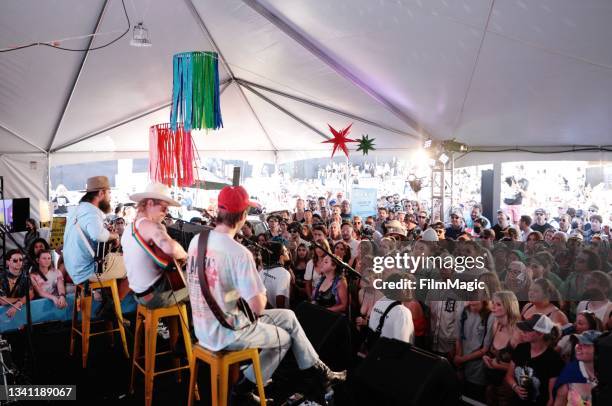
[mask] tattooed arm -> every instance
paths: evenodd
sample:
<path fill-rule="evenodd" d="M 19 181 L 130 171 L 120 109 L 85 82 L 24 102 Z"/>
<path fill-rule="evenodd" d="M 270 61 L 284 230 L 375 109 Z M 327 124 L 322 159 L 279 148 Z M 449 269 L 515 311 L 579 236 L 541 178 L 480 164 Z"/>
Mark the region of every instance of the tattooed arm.
<path fill-rule="evenodd" d="M 141 223 L 139 232 L 146 241 L 151 241 L 166 254 L 180 260 L 187 258 L 187 254 L 180 244 L 174 240 L 168 235 L 164 226 L 160 224 L 147 220 L 146 220 Z"/>

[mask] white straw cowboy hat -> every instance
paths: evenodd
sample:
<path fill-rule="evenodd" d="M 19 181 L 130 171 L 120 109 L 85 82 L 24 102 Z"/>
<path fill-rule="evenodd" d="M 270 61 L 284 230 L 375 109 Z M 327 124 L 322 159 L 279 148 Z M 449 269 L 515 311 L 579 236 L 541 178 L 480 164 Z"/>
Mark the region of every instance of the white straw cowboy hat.
<path fill-rule="evenodd" d="M 144 192 L 134 194 L 130 195 L 130 199 L 136 202 L 139 202 L 144 199 L 154 199 L 163 201 L 167 202 L 171 206 L 179 207 L 182 205 L 171 197 L 170 189 L 166 186 L 160 183 L 150 183 L 146 188 Z"/>

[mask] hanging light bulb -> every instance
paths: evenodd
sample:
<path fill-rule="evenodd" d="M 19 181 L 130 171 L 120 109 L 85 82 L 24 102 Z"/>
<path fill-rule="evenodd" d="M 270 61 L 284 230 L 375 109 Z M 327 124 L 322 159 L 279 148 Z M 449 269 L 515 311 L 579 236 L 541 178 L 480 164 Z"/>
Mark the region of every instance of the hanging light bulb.
<path fill-rule="evenodd" d="M 149 33 L 148 29 L 144 26 L 142 22 L 137 24 L 139 25 L 135 25 L 133 29 L 133 36 L 130 45 L 136 47 L 148 47 L 153 46 L 149 38 Z"/>

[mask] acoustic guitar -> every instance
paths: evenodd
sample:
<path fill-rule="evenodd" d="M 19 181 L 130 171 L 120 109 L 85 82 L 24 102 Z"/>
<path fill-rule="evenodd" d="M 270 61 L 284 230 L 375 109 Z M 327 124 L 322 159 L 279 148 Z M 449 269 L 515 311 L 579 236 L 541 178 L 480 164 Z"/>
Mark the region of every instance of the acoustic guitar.
<path fill-rule="evenodd" d="M 159 268 L 163 271 L 164 277 L 166 277 L 173 291 L 177 291 L 187 287 L 181 267 L 176 259 L 168 255 L 154 244 L 148 244 L 135 227 L 134 223 L 132 223 L 132 233 L 138 243 L 151 257 Z"/>

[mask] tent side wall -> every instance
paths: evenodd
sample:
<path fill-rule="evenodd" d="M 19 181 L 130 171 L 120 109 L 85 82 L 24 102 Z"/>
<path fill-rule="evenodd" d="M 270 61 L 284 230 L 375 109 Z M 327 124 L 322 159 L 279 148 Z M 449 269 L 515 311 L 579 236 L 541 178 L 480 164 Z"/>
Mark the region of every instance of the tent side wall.
<path fill-rule="evenodd" d="M 41 219 L 41 209 L 44 210 L 44 205 L 40 203 L 48 201 L 49 195 L 49 164 L 47 154 L 4 154 L 0 155 L 0 175 L 4 180 L 4 199 L 21 198 L 30 197 L 30 217 L 37 219 Z M 43 219 L 48 215 L 43 214 Z"/>

